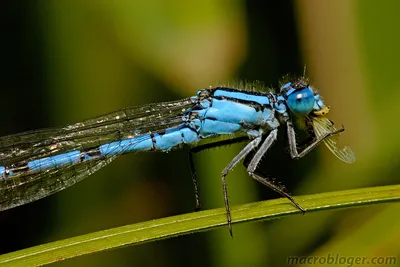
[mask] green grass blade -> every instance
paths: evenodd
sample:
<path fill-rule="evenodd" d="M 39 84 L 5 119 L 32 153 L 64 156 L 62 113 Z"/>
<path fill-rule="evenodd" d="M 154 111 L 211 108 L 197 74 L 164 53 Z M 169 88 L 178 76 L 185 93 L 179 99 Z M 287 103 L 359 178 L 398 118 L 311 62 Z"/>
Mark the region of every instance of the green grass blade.
<path fill-rule="evenodd" d="M 101 231 L 37 246 L 6 254 L 0 256 L 0 266 L 39 266 L 95 252 L 154 241 L 195 232 L 203 231 L 226 225 L 225 209 L 220 208 L 210 210 L 169 217 Z M 384 202 L 400 201 L 400 185 L 394 185 L 333 192 L 295 197 L 298 202 L 309 212 L 323 210 L 362 206 Z M 286 199 L 277 199 L 268 201 L 256 202 L 232 207 L 233 224 L 249 221 L 267 220 L 301 213 Z"/>

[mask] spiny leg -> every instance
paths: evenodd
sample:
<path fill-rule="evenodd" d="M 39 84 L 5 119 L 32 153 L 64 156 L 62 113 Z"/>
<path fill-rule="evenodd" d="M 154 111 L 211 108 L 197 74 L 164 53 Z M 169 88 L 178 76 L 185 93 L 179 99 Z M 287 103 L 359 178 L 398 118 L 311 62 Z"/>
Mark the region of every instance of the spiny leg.
<path fill-rule="evenodd" d="M 225 206 L 229 231 L 231 236 L 233 236 L 232 229 L 232 221 L 230 212 L 229 201 L 227 190 L 226 179 L 227 174 L 232 170 L 234 166 L 249 154 L 253 149 L 257 148 L 260 143 L 262 139 L 262 136 L 259 136 L 246 145 L 244 149 L 240 151 L 224 169 L 222 173 L 222 183 L 224 199 Z"/>
<path fill-rule="evenodd" d="M 290 154 L 293 159 L 297 159 L 302 157 L 306 155 L 307 154 L 326 138 L 344 131 L 344 128 L 339 129 L 335 131 L 329 132 L 326 133 L 315 140 L 305 148 L 299 153 L 297 150 L 297 146 L 295 132 L 294 127 L 292 121 L 288 118 L 286 119 L 287 131 L 287 135 L 288 137 Z"/>
<path fill-rule="evenodd" d="M 251 174 L 250 174 L 254 179 L 278 193 L 282 196 L 288 199 L 303 213 L 305 213 L 305 209 L 301 207 L 299 203 L 296 202 L 292 196 L 288 193 L 283 185 L 280 185 L 276 183 L 273 179 L 265 177 L 258 173 L 254 172 Z"/>
<path fill-rule="evenodd" d="M 263 156 L 275 141 L 276 141 L 277 137 L 278 130 L 277 129 L 273 129 L 265 139 L 263 143 L 254 155 L 252 159 L 249 164 L 248 168 L 248 172 L 254 172 L 256 169 Z"/>
<path fill-rule="evenodd" d="M 248 140 L 250 139 L 246 136 L 243 136 L 232 139 L 224 140 L 206 144 L 191 148 L 189 151 L 189 161 L 191 173 L 192 182 L 194 187 L 195 200 L 196 204 L 196 211 L 202 210 L 201 209 L 201 205 L 199 192 L 196 172 L 193 159 L 193 154 L 209 149 L 218 147 L 223 146 L 230 145 L 236 143 L 243 142 Z"/>
<path fill-rule="evenodd" d="M 196 206 L 195 211 L 197 211 L 201 210 L 201 205 L 199 192 L 198 187 L 197 176 L 194 165 L 193 158 L 193 154 L 190 149 L 189 154 L 189 161 L 191 173 L 191 176 L 194 189 L 195 198 Z"/>
<path fill-rule="evenodd" d="M 288 199 L 300 210 L 304 213 L 305 211 L 285 190 L 285 188 L 275 183 L 272 179 L 264 177 L 256 172 L 257 167 L 263 156 L 275 141 L 277 138 L 277 129 L 272 130 L 259 149 L 254 155 L 251 160 L 247 167 L 247 170 L 250 176 L 261 183 L 270 188 L 284 197 Z"/>
<path fill-rule="evenodd" d="M 260 148 L 256 153 L 248 165 L 247 169 L 249 173 L 254 179 L 267 186 L 284 197 L 288 199 L 301 211 L 305 214 L 305 209 L 300 206 L 286 190 L 284 186 L 280 186 L 271 179 L 263 176 L 255 172 L 262 157 L 268 149 L 276 139 L 276 133 L 273 137 L 271 133 Z M 292 158 L 300 158 L 307 154 L 313 149 L 322 141 L 326 138 L 333 135 L 344 131 L 343 128 L 326 134 L 322 136 L 315 140 L 302 151 L 303 152 L 298 153 L 297 149 L 295 133 L 293 125 L 291 120 L 288 117 L 286 120 L 287 128 L 287 132 L 289 143 L 289 147 L 290 153 Z M 268 141 L 269 137 L 271 137 L 271 141 Z"/>

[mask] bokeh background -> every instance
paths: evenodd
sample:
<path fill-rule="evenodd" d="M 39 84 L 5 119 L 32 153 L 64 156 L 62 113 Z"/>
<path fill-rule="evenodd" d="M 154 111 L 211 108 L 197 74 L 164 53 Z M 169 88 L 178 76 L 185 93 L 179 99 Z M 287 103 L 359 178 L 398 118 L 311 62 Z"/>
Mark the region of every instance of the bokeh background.
<path fill-rule="evenodd" d="M 341 136 L 341 145 L 350 145 L 357 155 L 357 161 L 350 166 L 340 162 L 324 146 L 320 147 L 301 160 L 293 161 L 285 150 L 286 141 L 283 134 L 262 163 L 263 171 L 283 182 L 294 195 L 399 183 L 399 165 L 400 34 L 400 1 L 318 1 L 260 1 L 220 0 L 191 2 L 179 0 L 161 1 L 30 0 L 2 2 L 0 10 L 0 41 L 1 135 L 45 127 L 60 126 L 128 106 L 177 99 L 193 95 L 198 89 L 238 80 L 261 80 L 268 86 L 276 86 L 284 74 L 302 74 L 305 64 L 309 76 L 332 109 L 330 117 L 338 125 L 346 125 L 346 131 Z M 400 204 L 387 203 L 363 208 L 313 213 L 272 221 L 234 225 L 234 239 L 224 228 L 142 245 L 89 255 L 53 264 L 61 266 L 286 266 L 288 256 L 388 257 L 397 256 L 397 264 L 380 266 L 400 266 Z M 124 156 L 77 185 L 50 197 L 0 214 L 0 252 L 5 253 L 48 242 L 109 228 L 194 211 L 194 199 L 186 150 L 167 154 L 151 153 Z M 195 157 L 204 209 L 224 206 L 219 173 L 244 145 L 240 144 L 201 153 Z M 231 205 L 274 198 L 279 196 L 249 178 L 241 165 L 228 177 Z"/>

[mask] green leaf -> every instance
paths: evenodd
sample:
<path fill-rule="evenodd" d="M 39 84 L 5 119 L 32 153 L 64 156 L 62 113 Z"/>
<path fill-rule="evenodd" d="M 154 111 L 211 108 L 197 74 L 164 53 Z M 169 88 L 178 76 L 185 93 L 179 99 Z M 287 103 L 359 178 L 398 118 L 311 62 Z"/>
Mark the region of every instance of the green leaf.
<path fill-rule="evenodd" d="M 0 256 L 0 266 L 38 266 L 100 251 L 145 243 L 191 233 L 208 230 L 222 226 L 226 227 L 226 217 L 224 208 L 210 210 L 163 218 L 88 234 L 21 250 Z M 299 196 L 294 198 L 309 212 L 323 210 L 362 206 L 384 202 L 400 201 L 400 185 L 394 185 L 333 192 L 311 195 Z M 233 207 L 231 211 L 234 224 L 252 221 L 268 220 L 291 215 L 302 214 L 286 199 L 271 200 L 251 203 Z M 229 234 L 227 229 L 225 233 Z"/>

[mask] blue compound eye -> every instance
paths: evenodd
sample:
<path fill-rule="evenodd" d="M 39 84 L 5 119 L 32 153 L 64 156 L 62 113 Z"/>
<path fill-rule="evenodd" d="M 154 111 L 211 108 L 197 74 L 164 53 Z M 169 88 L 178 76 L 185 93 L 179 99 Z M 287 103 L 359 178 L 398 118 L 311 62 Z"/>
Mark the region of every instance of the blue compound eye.
<path fill-rule="evenodd" d="M 293 91 L 293 92 L 288 95 L 286 101 L 288 106 L 293 113 L 297 115 L 304 116 L 308 115 L 312 110 L 315 102 L 313 90 L 309 87 L 305 87 L 305 88 Z"/>

